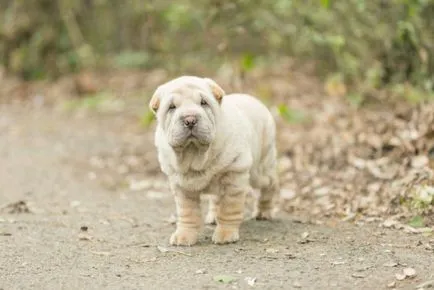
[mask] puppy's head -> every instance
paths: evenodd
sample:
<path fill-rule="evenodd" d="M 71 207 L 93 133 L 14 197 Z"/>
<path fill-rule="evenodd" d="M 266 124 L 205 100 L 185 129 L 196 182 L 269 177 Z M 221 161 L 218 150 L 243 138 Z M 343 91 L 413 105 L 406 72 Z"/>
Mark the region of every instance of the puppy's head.
<path fill-rule="evenodd" d="M 169 145 L 175 148 L 181 148 L 191 144 L 198 146 L 207 146 L 214 140 L 216 133 L 216 124 L 218 121 L 221 100 L 225 94 L 222 88 L 210 79 L 191 76 L 182 76 L 166 83 L 158 87 L 153 96 L 149 105 L 151 110 L 156 114 L 158 124 L 165 134 L 167 138 Z"/>

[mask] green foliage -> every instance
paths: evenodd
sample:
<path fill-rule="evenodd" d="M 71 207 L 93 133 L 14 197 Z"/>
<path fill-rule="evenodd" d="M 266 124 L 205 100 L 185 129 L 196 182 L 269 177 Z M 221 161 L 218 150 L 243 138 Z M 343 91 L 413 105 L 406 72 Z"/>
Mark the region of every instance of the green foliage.
<path fill-rule="evenodd" d="M 302 123 L 308 120 L 306 116 L 303 112 L 296 110 L 290 108 L 283 104 L 278 106 L 278 112 L 279 114 L 283 119 L 284 120 L 289 123 Z"/>
<path fill-rule="evenodd" d="M 115 62 L 115 66 L 121 68 L 142 68 L 146 67 L 149 63 L 150 59 L 149 55 L 145 52 L 124 51 L 117 55 L 116 55 L 114 60 Z"/>
<path fill-rule="evenodd" d="M 26 78 L 39 78 L 59 75 L 110 61 L 114 66 L 131 68 L 164 67 L 170 70 L 184 71 L 192 68 L 213 70 L 224 62 L 235 60 L 241 71 L 247 73 L 254 68 L 258 60 L 276 59 L 280 56 L 293 56 L 300 60 L 306 59 L 315 60 L 319 73 L 325 76 L 336 73 L 343 75 L 345 83 L 369 85 L 376 87 L 405 82 L 425 91 L 434 90 L 434 0 L 392 0 L 388 1 L 338 0 L 302 1 L 298 0 L 254 1 L 237 0 L 231 2 L 215 0 L 144 1 L 84 0 L 6 0 L 0 2 L 0 62 L 10 71 Z"/>
<path fill-rule="evenodd" d="M 406 84 L 397 84 L 392 86 L 391 90 L 395 95 L 401 99 L 404 99 L 410 103 L 415 104 L 420 103 L 424 101 L 434 101 L 434 92 L 427 92 L 410 85 Z"/>
<path fill-rule="evenodd" d="M 358 93 L 351 93 L 347 95 L 347 97 L 348 101 L 356 108 L 361 106 L 364 101 L 364 98 L 362 94 Z"/>
<path fill-rule="evenodd" d="M 232 276 L 226 275 L 217 275 L 213 277 L 214 281 L 226 284 L 231 283 L 237 280 L 236 279 L 236 278 Z"/>
<path fill-rule="evenodd" d="M 243 55 L 241 61 L 241 67 L 244 72 L 248 72 L 252 70 L 255 66 L 255 58 L 252 54 L 248 53 L 247 53 Z"/>
<path fill-rule="evenodd" d="M 422 210 L 434 206 L 434 188 L 433 186 L 423 185 L 414 186 L 412 199 L 410 201 L 410 205 L 412 209 L 418 210 Z"/>
<path fill-rule="evenodd" d="M 141 125 L 146 128 L 153 124 L 153 123 L 155 120 L 155 115 L 152 111 L 148 110 L 147 109 L 143 115 L 142 114 L 141 121 Z"/>
<path fill-rule="evenodd" d="M 330 1 L 328 0 L 321 0 L 321 5 L 325 8 L 329 8 L 330 4 Z"/>
<path fill-rule="evenodd" d="M 421 228 L 425 226 L 424 220 L 422 216 L 417 215 L 417 216 L 412 217 L 408 224 L 413 227 L 417 228 Z"/>
<path fill-rule="evenodd" d="M 116 97 L 112 94 L 104 91 L 99 93 L 91 95 L 88 95 L 78 99 L 70 100 L 64 104 L 65 109 L 70 110 L 88 110 L 92 111 L 105 112 L 107 113 L 120 111 L 124 108 L 124 104 L 122 100 Z"/>

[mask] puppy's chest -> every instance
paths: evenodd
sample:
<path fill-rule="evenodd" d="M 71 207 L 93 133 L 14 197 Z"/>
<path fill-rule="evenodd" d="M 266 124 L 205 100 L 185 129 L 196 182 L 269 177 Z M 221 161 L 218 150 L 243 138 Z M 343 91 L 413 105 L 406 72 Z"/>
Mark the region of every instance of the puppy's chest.
<path fill-rule="evenodd" d="M 191 192 L 196 192 L 200 194 L 203 193 L 215 193 L 219 190 L 220 180 L 223 174 L 219 173 L 215 173 L 207 171 L 201 172 L 194 171 L 190 171 L 182 174 L 176 174 L 176 179 L 174 180 L 178 187 L 179 187 L 183 190 Z"/>

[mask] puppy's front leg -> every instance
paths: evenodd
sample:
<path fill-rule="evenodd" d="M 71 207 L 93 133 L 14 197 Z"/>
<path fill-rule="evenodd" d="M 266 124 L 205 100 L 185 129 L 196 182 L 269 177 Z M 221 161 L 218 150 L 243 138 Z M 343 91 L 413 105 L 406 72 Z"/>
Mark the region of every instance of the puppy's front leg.
<path fill-rule="evenodd" d="M 180 246 L 189 246 L 194 245 L 197 241 L 198 231 L 201 225 L 200 197 L 198 193 L 189 194 L 178 190 L 175 194 L 175 198 L 177 214 L 177 226 L 176 230 L 172 235 L 170 239 L 170 244 Z"/>
<path fill-rule="evenodd" d="M 249 189 L 248 178 L 248 174 L 233 173 L 221 179 L 222 195 L 217 208 L 217 225 L 212 238 L 213 242 L 217 244 L 223 244 L 239 241 L 239 229 L 243 220 L 246 194 Z"/>

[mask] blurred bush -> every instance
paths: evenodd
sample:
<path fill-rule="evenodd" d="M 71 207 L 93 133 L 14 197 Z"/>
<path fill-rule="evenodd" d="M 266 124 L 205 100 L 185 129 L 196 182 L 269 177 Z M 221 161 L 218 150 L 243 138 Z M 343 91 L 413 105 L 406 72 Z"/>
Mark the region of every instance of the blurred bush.
<path fill-rule="evenodd" d="M 146 1 L 136 0 L 123 1 L 105 0 L 2 0 L 0 4 L 0 61 L 10 72 L 18 74 L 27 79 L 53 77 L 85 68 L 107 66 L 136 68 L 161 67 L 177 71 L 185 69 L 210 70 L 226 62 L 236 63 L 242 71 L 248 71 L 258 62 L 273 63 L 283 56 L 292 56 L 300 60 L 314 60 L 318 71 L 324 75 L 337 74 L 347 82 L 377 87 L 390 83 L 407 82 L 426 90 L 434 90 L 434 0 L 380 0 L 376 1 L 360 0 L 293 0 L 257 1 L 237 0 L 233 1 L 211 0 Z"/>

